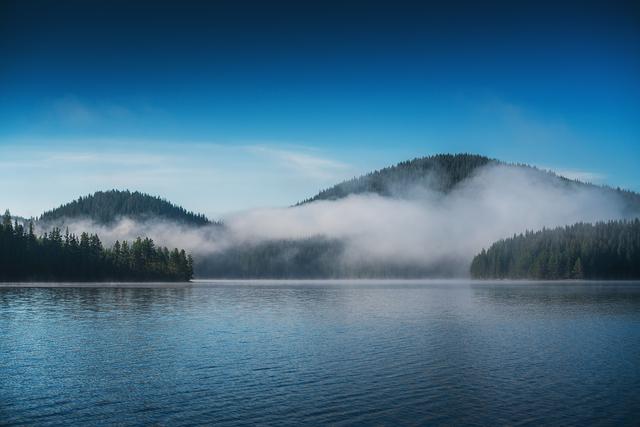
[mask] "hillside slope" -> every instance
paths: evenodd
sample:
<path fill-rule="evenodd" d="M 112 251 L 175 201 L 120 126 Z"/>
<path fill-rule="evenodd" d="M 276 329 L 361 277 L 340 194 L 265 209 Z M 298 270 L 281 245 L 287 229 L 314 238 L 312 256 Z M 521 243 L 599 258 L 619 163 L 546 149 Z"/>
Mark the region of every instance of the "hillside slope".
<path fill-rule="evenodd" d="M 109 224 L 121 217 L 127 217 L 139 220 L 158 218 L 196 226 L 200 226 L 212 223 L 204 215 L 194 213 L 158 197 L 135 191 L 136 192 L 113 190 L 108 191 L 99 191 L 91 195 L 80 197 L 78 199 L 42 214 L 39 220 L 44 222 L 57 221 L 67 218 L 83 218 L 90 219 L 100 224 Z"/>
<path fill-rule="evenodd" d="M 398 193 L 409 187 L 420 185 L 439 191 L 446 192 L 465 179 L 471 176 L 478 168 L 491 164 L 503 164 L 500 161 L 479 155 L 463 153 L 465 154 L 440 154 L 401 162 L 395 165 L 371 172 L 365 175 L 348 180 L 321 191 L 316 195 L 299 203 L 301 204 L 319 200 L 336 200 L 352 194 L 374 193 L 384 196 L 390 196 Z"/>
<path fill-rule="evenodd" d="M 408 191 L 420 187 L 443 193 L 447 193 L 463 181 L 471 177 L 480 169 L 486 166 L 505 166 L 517 168 L 536 174 L 542 177 L 549 177 L 555 180 L 560 185 L 574 185 L 600 189 L 605 192 L 614 192 L 623 202 L 626 213 L 630 215 L 640 215 L 640 194 L 632 191 L 596 185 L 566 178 L 549 171 L 542 170 L 526 164 L 512 164 L 475 154 L 463 153 L 459 154 L 441 154 L 409 160 L 337 184 L 297 204 L 298 205 L 321 200 L 337 200 L 353 194 L 373 193 L 383 196 L 401 196 Z"/>
<path fill-rule="evenodd" d="M 532 166 L 508 163 L 473 154 L 442 154 L 408 161 L 336 185 L 299 204 L 280 216 L 291 219 L 291 227 L 303 226 L 300 237 L 266 235 L 262 240 L 254 234 L 248 243 L 239 242 L 221 251 L 196 259 L 196 272 L 201 277 L 234 278 L 320 278 L 459 277 L 468 274 L 470 262 L 480 250 L 497 240 L 530 229 L 569 224 L 640 216 L 640 195 L 634 192 L 575 181 Z M 367 197 L 338 201 L 350 195 L 372 193 L 383 197 Z M 274 218 L 263 219 L 262 228 L 268 229 Z M 442 197 L 432 197 L 424 188 L 441 193 Z M 327 200 L 339 202 L 314 204 L 310 202 Z M 260 221 L 259 215 L 252 220 Z"/>

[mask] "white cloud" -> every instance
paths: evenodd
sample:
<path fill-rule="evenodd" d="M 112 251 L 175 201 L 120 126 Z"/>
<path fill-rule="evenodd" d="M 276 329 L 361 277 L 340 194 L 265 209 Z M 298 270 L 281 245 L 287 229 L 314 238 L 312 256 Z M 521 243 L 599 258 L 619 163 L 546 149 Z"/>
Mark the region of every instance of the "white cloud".
<path fill-rule="evenodd" d="M 113 164 L 123 166 L 145 166 L 167 164 L 171 162 L 172 157 L 164 155 L 158 155 L 147 153 L 136 153 L 114 152 L 103 153 L 87 152 L 78 152 L 44 153 L 42 160 L 48 162 L 61 162 L 67 164 L 80 164 L 84 165 L 93 164 Z"/>
<path fill-rule="evenodd" d="M 354 249 L 353 254 L 377 260 L 398 259 L 405 261 L 430 263 L 444 258 L 462 255 L 469 260 L 472 255 L 493 241 L 528 230 L 571 224 L 577 222 L 620 218 L 622 213 L 616 196 L 596 188 L 576 186 L 561 186 L 553 177 L 524 169 L 500 166 L 485 168 L 444 198 L 426 191 L 416 191 L 417 197 L 392 199 L 370 194 L 352 196 L 336 201 L 321 201 L 287 209 L 254 210 L 227 218 L 225 222 L 236 239 L 248 241 L 284 238 L 302 238 L 317 235 L 346 239 Z"/>
<path fill-rule="evenodd" d="M 0 181 L 5 184 L 1 207 L 7 207 L 22 215 L 38 215 L 48 209 L 94 191 L 114 188 L 137 190 L 164 197 L 191 210 L 198 211 L 215 218 L 232 211 L 268 206 L 288 206 L 308 197 L 322 188 L 351 176 L 353 172 L 349 165 L 321 156 L 312 147 L 295 147 L 275 143 L 256 145 L 235 142 L 227 144 L 186 141 L 179 142 L 119 139 L 82 138 L 69 141 L 52 139 L 15 141 L 12 145 L 0 145 Z"/>
<path fill-rule="evenodd" d="M 530 145 L 538 147 L 545 146 L 550 146 L 559 142 L 566 143 L 572 143 L 576 139 L 568 124 L 558 118 L 552 119 L 539 117 L 532 112 L 520 106 L 493 96 L 481 109 L 482 119 L 492 124 L 492 128 L 512 143 Z"/>
<path fill-rule="evenodd" d="M 295 151 L 288 149 L 284 149 L 261 145 L 247 146 L 246 148 L 249 152 L 271 158 L 277 160 L 279 164 L 303 175 L 318 179 L 335 179 L 337 175 L 340 176 L 351 169 L 350 165 L 318 155 L 307 149 L 307 151 Z"/>
<path fill-rule="evenodd" d="M 83 126 L 91 124 L 95 122 L 97 118 L 97 113 L 85 103 L 84 103 L 74 96 L 68 95 L 53 102 L 52 108 L 57 118 L 64 123 L 70 125 L 76 125 Z"/>
<path fill-rule="evenodd" d="M 62 124 L 73 127 L 86 127 L 108 121 L 119 121 L 133 118 L 136 114 L 129 108 L 124 106 L 111 103 L 97 103 L 88 101 L 71 94 L 69 94 L 52 101 L 49 106 L 51 117 Z"/>
<path fill-rule="evenodd" d="M 430 267 L 457 260 L 456 274 L 466 275 L 468 264 L 476 253 L 496 240 L 529 230 L 566 225 L 581 221 L 590 222 L 624 217 L 617 194 L 596 188 L 574 184 L 560 186 L 557 178 L 531 170 L 502 166 L 484 168 L 447 195 L 433 194 L 426 190 L 410 192 L 410 197 L 389 198 L 373 194 L 363 194 L 332 201 L 320 201 L 289 208 L 255 209 L 227 216 L 224 230 L 217 227 L 192 228 L 154 221 L 143 224 L 124 219 L 112 227 L 103 227 L 84 221 L 73 224 L 72 231 L 93 230 L 108 242 L 118 239 L 131 239 L 139 235 L 148 235 L 162 245 L 183 247 L 197 255 L 205 256 L 234 244 L 252 243 L 276 239 L 295 239 L 321 235 L 346 243 L 345 264 L 357 266 L 363 263 L 410 265 Z"/>

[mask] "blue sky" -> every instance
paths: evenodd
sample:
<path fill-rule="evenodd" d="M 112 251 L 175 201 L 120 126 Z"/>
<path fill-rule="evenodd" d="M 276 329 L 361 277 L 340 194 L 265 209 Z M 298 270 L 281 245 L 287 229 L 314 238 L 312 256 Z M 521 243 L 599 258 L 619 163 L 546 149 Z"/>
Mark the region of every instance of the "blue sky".
<path fill-rule="evenodd" d="M 289 205 L 341 180 L 409 158 L 443 152 L 475 152 L 508 161 L 529 163 L 595 182 L 640 190 L 640 10 L 634 2 L 453 2 L 438 6 L 405 2 L 159 2 L 6 1 L 0 7 L 0 163 L 1 205 L 21 215 L 32 215 L 98 189 L 129 188 L 161 195 L 188 208 L 214 216 L 251 207 Z"/>

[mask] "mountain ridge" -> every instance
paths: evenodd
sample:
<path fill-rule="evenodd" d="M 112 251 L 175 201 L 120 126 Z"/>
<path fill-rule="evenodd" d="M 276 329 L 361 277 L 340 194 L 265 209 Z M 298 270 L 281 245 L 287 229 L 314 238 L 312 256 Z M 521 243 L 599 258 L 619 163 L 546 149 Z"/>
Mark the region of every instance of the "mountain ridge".
<path fill-rule="evenodd" d="M 621 197 L 627 211 L 640 213 L 640 194 L 630 190 L 603 185 L 598 185 L 574 179 L 570 179 L 556 173 L 523 163 L 510 163 L 478 154 L 464 153 L 443 153 L 435 155 L 414 158 L 343 181 L 293 205 L 299 206 L 321 200 L 336 200 L 355 194 L 374 193 L 382 196 L 395 197 L 416 186 L 423 186 L 438 192 L 447 193 L 474 174 L 483 167 L 491 165 L 524 168 L 543 175 L 551 176 L 562 182 L 597 188 L 615 193 Z M 57 221 L 67 218 L 87 218 L 101 224 L 110 224 L 122 217 L 127 217 L 140 220 L 159 218 L 196 226 L 223 223 L 209 220 L 205 215 L 193 212 L 171 202 L 164 198 L 137 191 L 110 189 L 83 196 L 45 212 L 37 220 L 44 222 Z"/>
<path fill-rule="evenodd" d="M 417 180 L 430 185 L 436 184 L 436 190 L 447 191 L 460 182 L 471 175 L 477 168 L 491 164 L 504 164 L 503 162 L 481 155 L 466 153 L 458 154 L 439 154 L 431 156 L 420 157 L 400 162 L 394 165 L 372 171 L 366 174 L 346 180 L 326 189 L 322 190 L 317 194 L 298 203 L 298 205 L 320 200 L 336 200 L 352 194 L 375 193 L 384 196 L 392 195 L 399 187 L 412 181 L 410 185 L 415 185 Z"/>
<path fill-rule="evenodd" d="M 287 277 L 292 278 L 348 277 L 456 277 L 467 260 L 462 257 L 440 257 L 437 264 L 425 261 L 394 261 L 393 256 L 386 262 L 366 259 L 344 263 L 347 238 L 331 238 L 318 233 L 317 237 L 299 238 L 274 237 L 251 244 L 234 243 L 221 251 L 210 254 L 196 255 L 196 268 L 198 276 L 206 275 L 229 278 Z M 615 195 L 616 197 L 603 197 L 603 201 L 621 200 L 620 206 L 625 216 L 640 216 L 640 194 L 631 191 L 572 180 L 550 171 L 525 164 L 514 164 L 475 154 L 441 154 L 408 160 L 335 185 L 293 206 L 299 206 L 316 201 L 341 199 L 352 194 L 374 193 L 388 198 L 406 198 L 424 197 L 422 192 L 412 192 L 416 186 L 443 193 L 453 192 L 465 181 L 474 181 L 478 177 L 484 177 L 485 168 L 492 175 L 491 165 L 525 171 L 526 176 L 560 189 L 590 189 L 602 195 Z M 212 224 L 221 225 L 220 232 L 230 231 L 228 235 L 220 234 L 215 237 L 233 239 L 233 227 L 224 227 L 224 223 L 209 221 L 205 216 L 190 212 L 164 199 L 135 191 L 108 190 L 82 197 L 43 214 L 40 218 L 45 226 L 58 225 L 54 221 L 69 218 L 87 218 L 108 226 L 121 217 L 130 217 L 138 220 L 159 219 L 172 221 L 196 227 Z M 508 193 L 520 194 L 521 186 L 506 187 Z M 486 186 L 491 182 L 497 185 L 502 181 L 478 181 Z M 337 208 L 329 204 L 318 209 L 332 209 Z M 549 211 L 554 211 L 558 205 L 549 205 Z M 382 245 L 386 239 L 379 239 Z"/>
<path fill-rule="evenodd" d="M 90 219 L 100 224 L 108 225 L 122 217 L 127 217 L 142 220 L 158 218 L 196 226 L 202 226 L 215 223 L 202 214 L 198 214 L 174 204 L 163 198 L 136 191 L 111 189 L 106 191 L 99 191 L 79 198 L 43 213 L 38 220 L 44 222 L 52 222 L 67 219 L 83 218 Z"/>
<path fill-rule="evenodd" d="M 599 185 L 565 177 L 553 171 L 543 169 L 524 163 L 511 163 L 481 155 L 469 153 L 443 153 L 434 155 L 414 158 L 346 180 L 320 191 L 315 195 L 293 205 L 298 206 L 321 200 L 337 200 L 355 194 L 373 193 L 383 196 L 392 196 L 401 195 L 403 191 L 413 186 L 422 185 L 441 193 L 447 193 L 459 184 L 472 176 L 481 168 L 489 165 L 523 168 L 545 176 L 553 177 L 566 184 L 574 184 L 613 192 L 620 196 L 624 202 L 627 211 L 640 213 L 640 193 L 630 190 L 604 185 Z"/>

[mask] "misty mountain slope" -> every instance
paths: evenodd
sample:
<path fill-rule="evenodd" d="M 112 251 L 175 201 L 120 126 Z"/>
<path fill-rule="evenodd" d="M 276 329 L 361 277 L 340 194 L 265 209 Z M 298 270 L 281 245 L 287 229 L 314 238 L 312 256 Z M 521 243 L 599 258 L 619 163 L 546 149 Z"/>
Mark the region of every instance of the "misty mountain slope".
<path fill-rule="evenodd" d="M 640 194 L 622 189 L 596 185 L 566 178 L 549 171 L 542 170 L 526 164 L 511 164 L 476 154 L 463 153 L 461 154 L 441 154 L 405 161 L 343 182 L 321 191 L 316 195 L 297 204 L 299 205 L 322 200 L 337 200 L 356 194 L 372 193 L 387 197 L 402 196 L 416 197 L 411 192 L 417 189 L 427 189 L 433 192 L 447 194 L 464 181 L 474 177 L 479 171 L 488 166 L 498 166 L 521 169 L 529 175 L 539 175 L 539 179 L 549 178 L 558 185 L 569 186 L 583 186 L 617 194 L 623 202 L 625 211 L 631 215 L 640 214 Z"/>
<path fill-rule="evenodd" d="M 381 260 L 376 258 L 354 259 L 349 255 L 349 242 L 343 239 L 318 236 L 295 239 L 274 239 L 257 242 L 244 242 L 232 245 L 218 252 L 196 256 L 195 261 L 195 273 L 197 277 L 227 279 L 252 279 L 256 278 L 285 279 L 395 278 L 448 277 L 457 277 L 467 274 L 463 269 L 467 261 L 459 258 L 440 258 L 437 263 L 424 263 L 391 258 Z"/>
<path fill-rule="evenodd" d="M 401 162 L 396 165 L 374 171 L 362 176 L 345 181 L 327 189 L 321 191 L 316 195 L 300 203 L 307 203 L 320 200 L 334 200 L 346 197 L 353 194 L 374 193 L 383 196 L 395 195 L 404 188 L 420 185 L 436 191 L 447 192 L 460 182 L 469 177 L 479 168 L 491 164 L 502 164 L 497 160 L 479 155 L 463 153 L 465 154 L 440 154 Z"/>
<path fill-rule="evenodd" d="M 341 261 L 344 250 L 344 243 L 337 239 L 329 239 L 322 237 L 309 238 L 269 240 L 261 242 L 247 242 L 234 244 L 219 252 L 207 255 L 196 257 L 197 276 L 229 279 L 248 278 L 323 278 L 344 277 Z"/>
<path fill-rule="evenodd" d="M 456 168 L 449 168 L 448 179 L 440 180 L 432 167 L 417 168 L 423 187 L 417 189 L 411 173 L 403 174 L 404 179 L 392 179 L 393 185 L 381 188 L 389 195 L 367 190 L 372 186 L 358 185 L 354 193 L 336 199 L 316 200 L 288 208 L 256 209 L 225 218 L 224 245 L 202 257 L 196 257 L 196 273 L 201 276 L 220 277 L 459 277 L 469 275 L 469 266 L 475 254 L 495 241 L 529 230 L 569 225 L 578 222 L 592 223 L 597 221 L 630 219 L 640 215 L 640 204 L 636 193 L 574 181 L 530 166 L 512 165 L 482 157 L 444 155 L 437 158 L 454 159 L 475 159 Z M 307 263 L 308 253 L 320 254 L 321 262 Z M 409 191 L 396 192 L 394 187 L 403 182 Z M 434 182 L 440 185 L 435 191 L 429 186 Z"/>
<path fill-rule="evenodd" d="M 221 278 L 425 277 L 467 277 L 473 257 L 493 242 L 530 230 L 609 220 L 623 220 L 640 216 L 640 197 L 637 193 L 573 181 L 530 166 L 513 165 L 476 155 L 440 155 L 403 163 L 352 181 L 350 186 L 338 185 L 339 190 L 323 199 L 311 200 L 292 207 L 252 209 L 227 216 L 222 226 L 217 223 L 201 224 L 177 221 L 170 215 L 159 215 L 151 209 L 132 210 L 128 205 L 121 206 L 106 199 L 99 205 L 95 196 L 81 199 L 54 211 L 58 216 L 76 215 L 77 220 L 65 222 L 71 232 L 88 231 L 98 234 L 107 245 L 119 240 L 132 240 L 139 236 L 151 237 L 162 246 L 181 247 L 193 254 L 196 277 Z M 162 202 L 184 214 L 184 210 L 160 199 L 148 197 L 155 203 Z M 47 212 L 42 219 L 50 219 L 53 214 Z M 152 213 L 154 221 L 146 221 Z"/>
<path fill-rule="evenodd" d="M 43 222 L 58 222 L 65 219 L 86 219 L 94 221 L 97 225 L 108 225 L 123 217 L 139 220 L 157 219 L 166 220 L 192 226 L 202 226 L 212 223 L 204 215 L 191 212 L 179 206 L 173 204 L 162 198 L 135 191 L 136 192 L 113 190 L 108 191 L 99 191 L 91 195 L 80 197 L 78 199 L 42 214 L 39 220 Z"/>

